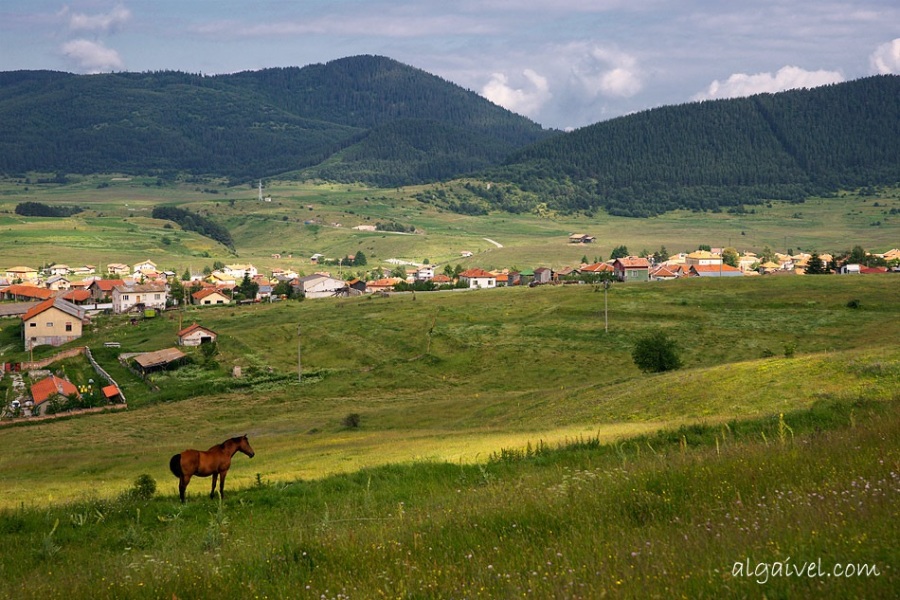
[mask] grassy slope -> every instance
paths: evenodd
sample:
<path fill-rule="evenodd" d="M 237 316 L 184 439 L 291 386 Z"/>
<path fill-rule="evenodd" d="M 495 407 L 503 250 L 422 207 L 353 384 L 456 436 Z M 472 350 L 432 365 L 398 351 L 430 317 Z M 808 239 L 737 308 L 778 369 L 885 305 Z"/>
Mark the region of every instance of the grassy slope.
<path fill-rule="evenodd" d="M 610 292 L 610 333 L 603 334 L 602 296 L 586 286 L 407 295 L 386 299 L 324 300 L 190 311 L 181 322 L 198 321 L 222 334 L 219 362 L 224 372 L 239 364 L 245 372 L 285 374 L 286 380 L 145 407 L 156 398 L 174 398 L 178 389 L 210 390 L 216 381 L 234 387 L 226 375 L 208 376 L 196 367 L 153 379 L 160 391 L 151 393 L 142 382 L 126 379 L 125 391 L 136 411 L 0 431 L 7 451 L 0 458 L 4 504 L 9 507 L 34 496 L 68 499 L 87 493 L 114 494 L 142 471 L 167 482 L 167 456 L 188 446 L 211 444 L 247 431 L 259 448 L 261 457 L 233 474 L 235 485 L 245 485 L 258 473 L 272 480 L 317 477 L 370 465 L 424 459 L 479 461 L 498 448 L 600 433 L 605 440 L 697 419 L 713 422 L 805 407 L 818 400 L 851 398 L 862 390 L 875 399 L 893 399 L 892 380 L 869 377 L 866 364 L 896 365 L 899 353 L 890 342 L 900 336 L 896 282 L 889 276 L 864 277 L 759 278 L 736 281 L 685 281 L 668 284 L 615 286 Z M 94 347 L 112 339 L 122 342 L 122 351 L 149 350 L 170 345 L 180 322 L 172 315 L 135 326 L 100 322 L 85 340 Z M 660 326 L 679 341 L 686 364 L 684 371 L 658 376 L 640 375 L 629 354 L 636 338 Z M 47 468 L 22 470 L 37 447 L 61 452 Z M 298 323 L 302 326 L 303 384 L 295 383 Z M 362 428 L 351 432 L 340 427 L 341 419 L 352 411 L 361 414 Z M 795 358 L 783 358 L 784 345 L 797 345 Z M 114 355 L 97 351 L 97 357 L 114 366 Z M 861 309 L 846 308 L 849 299 L 860 299 Z M 426 331 L 433 325 L 430 348 Z"/>
<path fill-rule="evenodd" d="M 307 258 L 317 251 L 334 258 L 363 250 L 373 267 L 390 258 L 489 268 L 576 265 L 583 258 L 608 257 L 614 247 L 625 244 L 633 253 L 666 247 L 670 253 L 694 250 L 701 244 L 759 251 L 767 245 L 776 250 L 801 249 L 829 252 L 845 250 L 858 243 L 870 251 L 884 251 L 898 245 L 892 208 L 900 209 L 900 191 L 891 188 L 875 196 L 814 199 L 798 205 L 775 204 L 755 208 L 757 214 L 739 215 L 680 212 L 644 220 L 633 219 L 494 214 L 484 217 L 468 217 L 440 211 L 409 198 L 416 190 L 377 190 L 358 187 L 270 182 L 265 192 L 273 196 L 272 203 L 257 203 L 256 190 L 249 187 L 227 188 L 210 183 L 157 188 L 154 180 L 115 181 L 111 176 L 95 176 L 62 187 L 3 182 L 0 188 L 0 218 L 0 264 L 81 261 L 102 266 L 109 262 L 132 262 L 152 256 L 156 263 L 182 272 L 187 267 L 198 269 L 215 261 L 251 261 L 261 268 L 290 267 L 308 272 L 314 269 Z M 163 223 L 144 218 L 156 203 L 170 202 L 220 220 L 231 228 L 240 257 L 194 234 L 163 229 Z M 70 219 L 23 219 L 13 214 L 16 203 L 28 200 L 50 203 L 77 204 L 91 210 Z M 419 229 L 424 234 L 412 236 L 354 231 L 353 226 L 391 220 Z M 568 245 L 567 235 L 578 230 L 597 236 L 598 243 L 588 246 Z M 293 254 L 293 258 L 271 259 L 272 253 Z M 471 259 L 460 259 L 463 249 L 476 253 Z M 322 224 L 311 228 L 303 223 L 311 218 Z M 500 249 L 483 238 L 493 239 L 504 247 Z M 202 191 L 218 188 L 218 195 Z"/>
<path fill-rule="evenodd" d="M 222 333 L 221 367 L 289 375 L 296 367 L 297 325 L 302 324 L 305 383 L 273 382 L 227 393 L 154 404 L 153 399 L 206 381 L 198 368 L 158 380 L 160 393 L 129 381 L 135 411 L 0 430 L 1 547 L 24 548 L 15 559 L 4 550 L 0 591 L 24 597 L 81 596 L 110 597 L 212 597 L 224 587 L 232 595 L 420 595 L 484 595 L 597 596 L 604 590 L 628 596 L 806 594 L 878 596 L 896 582 L 896 574 L 827 585 L 820 580 L 779 580 L 765 588 L 727 577 L 734 560 L 863 561 L 896 566 L 896 471 L 896 408 L 898 392 L 898 283 L 891 277 L 772 278 L 617 286 L 610 291 L 610 333 L 602 333 L 603 296 L 588 286 L 399 296 L 388 299 L 335 300 L 190 311 L 183 320 L 198 320 Z M 723 445 L 721 458 L 707 437 L 706 449 L 682 456 L 676 442 L 657 440 L 639 458 L 630 444 L 538 464 L 483 465 L 492 451 L 595 436 L 607 442 L 697 420 L 714 425 Z M 238 457 L 227 486 L 236 493 L 222 514 L 200 499 L 208 481 L 192 482 L 186 510 L 177 506 L 167 457 L 187 446 L 205 446 L 246 431 L 258 457 Z M 673 374 L 641 376 L 630 361 L 630 349 L 639 335 L 659 327 L 678 338 L 687 368 Z M 129 351 L 169 346 L 180 321 L 172 315 L 132 327 L 102 320 L 86 339 L 93 345 L 115 338 Z M 784 411 L 798 434 L 798 443 L 785 449 L 770 423 L 765 444 L 759 436 L 738 439 L 723 423 Z M 796 409 L 837 402 L 844 427 L 858 419 L 864 426 L 802 437 Z M 522 244 L 509 258 L 526 257 L 543 229 L 558 227 L 564 244 L 566 225 L 504 218 L 488 222 Z M 160 482 L 162 498 L 140 505 L 113 500 L 142 472 Z M 317 235 L 336 248 L 358 235 L 324 226 Z M 338 217 L 339 195 L 322 196 L 315 210 Z M 339 421 L 350 412 L 361 413 L 362 428 L 345 430 Z M 4 322 L 1 334 L 7 357 L 17 337 Z M 467 234 L 466 241 L 502 237 L 486 230 Z M 829 499 L 812 507 L 795 499 L 813 494 Z M 261 238 L 256 253 L 282 250 Z M 0 257 L 17 250 L 4 234 Z M 883 235 L 885 227 L 846 230 Z M 844 220 L 831 205 L 826 222 Z M 491 258 L 505 251 L 485 244 Z M 795 344 L 794 359 L 782 354 Z"/>

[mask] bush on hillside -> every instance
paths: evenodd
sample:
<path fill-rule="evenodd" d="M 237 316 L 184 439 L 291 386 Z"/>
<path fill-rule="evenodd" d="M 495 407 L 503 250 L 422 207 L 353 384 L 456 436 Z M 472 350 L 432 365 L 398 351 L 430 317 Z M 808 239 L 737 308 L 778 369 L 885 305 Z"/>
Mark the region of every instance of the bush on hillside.
<path fill-rule="evenodd" d="M 632 352 L 633 361 L 643 372 L 661 372 L 678 369 L 682 364 L 677 351 L 677 345 L 674 340 L 670 340 L 663 332 L 658 331 L 638 340 Z"/>

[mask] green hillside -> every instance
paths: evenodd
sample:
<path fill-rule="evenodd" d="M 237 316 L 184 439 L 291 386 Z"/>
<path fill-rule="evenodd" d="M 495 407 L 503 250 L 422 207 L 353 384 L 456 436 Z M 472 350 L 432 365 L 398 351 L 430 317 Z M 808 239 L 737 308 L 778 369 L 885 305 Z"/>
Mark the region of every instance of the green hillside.
<path fill-rule="evenodd" d="M 15 174 L 35 171 L 69 173 L 121 172 L 131 174 L 161 174 L 167 178 L 181 172 L 228 177 L 240 181 L 311 167 L 364 138 L 376 126 L 385 134 L 397 120 L 401 138 L 409 120 L 416 120 L 417 139 L 426 147 L 400 156 L 390 150 L 378 157 L 384 166 L 402 160 L 403 166 L 380 169 L 375 181 L 397 185 L 448 178 L 500 161 L 513 150 L 548 135 L 539 126 L 435 76 L 383 57 L 360 56 L 302 68 L 276 69 L 217 76 L 205 76 L 176 72 L 124 73 L 79 76 L 66 73 L 24 71 L 0 73 L 0 173 Z M 356 170 L 345 166 L 341 176 L 366 182 L 370 167 L 364 163 Z M 427 146 L 441 144 L 449 161 L 434 161 Z M 456 135 L 449 137 L 443 129 L 453 127 Z M 417 161 L 428 166 L 416 169 Z"/>
<path fill-rule="evenodd" d="M 506 203 L 524 202 L 526 209 L 540 201 L 560 210 L 592 212 L 601 209 L 616 215 L 645 217 L 676 209 L 701 210 L 738 209 L 775 199 L 801 202 L 811 194 L 833 193 L 839 189 L 894 184 L 900 179 L 900 76 L 879 76 L 818 88 L 659 108 L 601 123 L 528 147 L 509 158 L 504 168 L 491 172 L 493 178 L 511 183 L 524 192 L 519 199 L 514 192 Z"/>
<path fill-rule="evenodd" d="M 176 312 L 131 326 L 117 317 L 98 317 L 87 338 L 99 360 L 123 380 L 133 405 L 129 410 L 0 429 L 0 595 L 26 598 L 382 597 L 473 597 L 728 596 L 885 597 L 897 585 L 897 433 L 900 374 L 896 281 L 888 276 L 710 279 L 614 286 L 609 292 L 610 330 L 603 332 L 602 297 L 589 286 L 564 286 L 198 309 L 181 316 L 220 331 L 219 354 L 145 383 L 125 373 L 103 341 L 119 341 L 126 352 L 169 346 L 179 323 Z M 188 447 L 204 448 L 246 432 L 257 456 L 235 456 L 222 504 L 208 499 L 209 479 L 194 479 L 183 507 L 167 465 L 170 456 Z M 630 361 L 635 339 L 660 328 L 676 338 L 686 366 L 672 373 L 642 375 Z M 755 573 L 757 563 L 873 565 L 879 574 L 813 578 Z M 5 347 L 19 336 L 4 324 L 0 340 Z M 302 345 L 303 382 L 296 380 L 298 343 Z M 748 560 L 755 576 L 733 571 Z M 234 364 L 244 367 L 240 381 L 229 375 Z M 70 363 L 53 366 L 75 374 Z"/>

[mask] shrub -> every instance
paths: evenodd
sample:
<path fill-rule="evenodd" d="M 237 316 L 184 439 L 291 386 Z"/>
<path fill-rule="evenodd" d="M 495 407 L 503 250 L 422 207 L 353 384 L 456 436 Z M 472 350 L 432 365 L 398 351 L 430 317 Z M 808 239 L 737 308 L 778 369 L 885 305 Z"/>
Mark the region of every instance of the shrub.
<path fill-rule="evenodd" d="M 860 302 L 857 298 L 852 300 L 848 301 L 846 305 L 847 307 L 852 309 L 856 309 L 860 308 Z"/>
<path fill-rule="evenodd" d="M 678 369 L 682 364 L 677 351 L 677 345 L 674 340 L 669 339 L 663 332 L 658 331 L 638 340 L 632 352 L 633 361 L 643 372 L 661 372 Z"/>
<path fill-rule="evenodd" d="M 357 413 L 352 413 L 347 415 L 346 415 L 342 421 L 342 426 L 349 428 L 358 428 L 360 424 L 360 415 Z"/>
<path fill-rule="evenodd" d="M 153 477 L 147 474 L 142 474 L 135 480 L 129 494 L 134 498 L 146 500 L 152 498 L 156 492 L 157 489 L 157 485 Z"/>

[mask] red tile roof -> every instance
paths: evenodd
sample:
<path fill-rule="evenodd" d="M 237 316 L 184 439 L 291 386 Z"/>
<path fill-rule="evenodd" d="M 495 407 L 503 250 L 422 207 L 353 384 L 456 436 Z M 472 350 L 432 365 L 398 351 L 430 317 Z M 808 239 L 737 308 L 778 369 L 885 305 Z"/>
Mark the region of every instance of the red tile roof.
<path fill-rule="evenodd" d="M 474 268 L 463 271 L 459 275 L 459 277 L 472 278 L 495 278 L 494 275 L 482 269 L 478 268 Z"/>
<path fill-rule="evenodd" d="M 615 259 L 622 267 L 627 268 L 649 268 L 649 261 L 645 258 L 640 258 L 627 257 Z"/>
<path fill-rule="evenodd" d="M 86 300 L 92 297 L 91 293 L 87 290 L 83 289 L 72 289 L 62 295 L 62 298 L 75 302 L 81 302 Z"/>
<path fill-rule="evenodd" d="M 177 337 L 182 337 L 189 334 L 194 331 L 200 329 L 211 333 L 215 333 L 213 331 L 197 323 L 195 323 L 177 332 Z"/>
<path fill-rule="evenodd" d="M 54 307 L 76 318 L 80 319 L 84 319 L 84 310 L 69 302 L 60 297 L 55 297 L 44 301 L 34 306 L 21 316 L 24 322 L 38 315 L 52 307 Z"/>
<path fill-rule="evenodd" d="M 51 397 L 58 394 L 65 396 L 69 396 L 73 394 L 79 394 L 76 386 L 67 380 L 51 375 L 51 376 L 37 382 L 31 386 L 31 392 L 35 407 Z"/>
<path fill-rule="evenodd" d="M 120 391 L 116 385 L 109 385 L 102 388 L 102 392 L 106 398 L 113 398 L 119 395 Z"/>
<path fill-rule="evenodd" d="M 8 286 L 5 290 L 5 294 L 10 295 L 31 298 L 43 300 L 47 299 L 54 295 L 54 291 L 49 289 L 26 285 L 16 284 Z"/>

